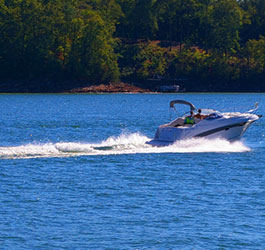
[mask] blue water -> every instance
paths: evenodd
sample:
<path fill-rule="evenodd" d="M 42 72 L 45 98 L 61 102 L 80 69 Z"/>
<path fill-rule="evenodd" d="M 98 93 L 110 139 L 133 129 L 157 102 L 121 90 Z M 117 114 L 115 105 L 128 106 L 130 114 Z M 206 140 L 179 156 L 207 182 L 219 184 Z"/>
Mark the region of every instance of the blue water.
<path fill-rule="evenodd" d="M 264 117 L 250 127 L 241 141 L 233 143 L 218 139 L 209 141 L 203 139 L 184 141 L 166 148 L 153 148 L 144 142 L 153 137 L 157 126 L 169 121 L 169 101 L 176 99 L 191 101 L 199 108 L 214 108 L 221 111 L 245 111 L 253 107 L 256 101 L 261 105 L 258 114 L 265 114 L 265 94 L 157 94 L 65 95 L 0 95 L 0 205 L 0 249 L 248 249 L 265 249 L 265 122 Z"/>

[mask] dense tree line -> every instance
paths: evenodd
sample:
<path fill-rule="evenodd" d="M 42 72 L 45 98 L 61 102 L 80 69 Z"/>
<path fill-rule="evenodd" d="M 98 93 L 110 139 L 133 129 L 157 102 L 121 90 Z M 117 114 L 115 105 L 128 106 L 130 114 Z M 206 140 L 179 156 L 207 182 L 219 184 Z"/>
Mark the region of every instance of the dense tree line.
<path fill-rule="evenodd" d="M 0 28 L 1 32 L 0 41 L 0 56 L 1 76 L 6 77 L 14 75 L 20 78 L 34 78 L 38 77 L 59 78 L 87 78 L 94 82 L 116 80 L 119 75 L 117 60 L 117 56 L 114 51 L 115 47 L 115 40 L 113 36 L 118 16 L 115 8 L 116 2 L 106 4 L 104 1 L 50 0 L 0 0 Z"/>
<path fill-rule="evenodd" d="M 65 79 L 75 79 L 86 80 L 94 83 L 116 81 L 120 79 L 143 80 L 156 75 L 167 77 L 183 77 L 201 79 L 207 81 L 263 79 L 265 75 L 265 0 L 127 0 L 0 0 L 0 78 L 36 79 L 43 78 L 60 80 Z"/>

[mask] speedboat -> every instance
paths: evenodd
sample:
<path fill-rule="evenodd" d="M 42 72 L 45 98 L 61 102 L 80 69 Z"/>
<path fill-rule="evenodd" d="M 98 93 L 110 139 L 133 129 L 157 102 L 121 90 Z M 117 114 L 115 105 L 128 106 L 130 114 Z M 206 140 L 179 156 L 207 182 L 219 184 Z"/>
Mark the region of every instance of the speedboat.
<path fill-rule="evenodd" d="M 170 108 L 174 109 L 177 112 L 175 105 L 178 104 L 189 106 L 189 114 L 185 113 L 184 115 L 178 117 L 172 121 L 166 124 L 160 125 L 157 129 L 154 139 L 145 143 L 155 146 L 167 146 L 179 140 L 184 140 L 190 138 L 199 138 L 204 137 L 209 139 L 216 138 L 222 138 L 230 141 L 239 140 L 243 135 L 247 129 L 254 121 L 258 120 L 262 116 L 254 114 L 258 110 L 258 105 L 256 102 L 256 107 L 253 109 L 243 113 L 237 112 L 232 112 L 222 113 L 214 109 L 197 109 L 192 103 L 182 100 L 174 100 L 170 102 Z"/>

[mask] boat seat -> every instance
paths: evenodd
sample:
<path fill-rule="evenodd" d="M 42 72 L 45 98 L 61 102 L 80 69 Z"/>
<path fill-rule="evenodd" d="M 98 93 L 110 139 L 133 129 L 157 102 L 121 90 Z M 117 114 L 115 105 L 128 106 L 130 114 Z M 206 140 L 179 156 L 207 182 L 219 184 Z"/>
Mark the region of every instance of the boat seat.
<path fill-rule="evenodd" d="M 191 127 L 195 125 L 193 124 L 185 124 L 181 126 L 185 127 Z"/>
<path fill-rule="evenodd" d="M 180 117 L 176 119 L 169 123 L 167 126 L 177 127 L 180 126 L 190 127 L 194 125 L 190 124 L 184 124 L 185 119 Z M 199 123 L 201 120 L 202 119 L 196 118 L 195 119 L 195 124 Z"/>
<path fill-rule="evenodd" d="M 174 120 L 167 125 L 175 127 L 178 126 L 183 126 L 184 124 L 184 119 L 180 117 Z"/>

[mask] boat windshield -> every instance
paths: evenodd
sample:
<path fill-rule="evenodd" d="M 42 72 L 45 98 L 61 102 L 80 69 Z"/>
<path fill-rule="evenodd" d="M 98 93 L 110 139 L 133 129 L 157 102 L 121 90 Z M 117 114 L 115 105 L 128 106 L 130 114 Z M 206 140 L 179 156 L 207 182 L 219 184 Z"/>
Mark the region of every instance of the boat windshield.
<path fill-rule="evenodd" d="M 209 115 L 213 113 L 215 113 L 222 114 L 218 111 L 213 109 L 201 109 L 201 114 L 204 115 Z"/>
<path fill-rule="evenodd" d="M 201 109 L 201 114 L 207 116 L 206 119 L 215 119 L 223 117 L 223 114 L 216 110 L 212 109 Z"/>

